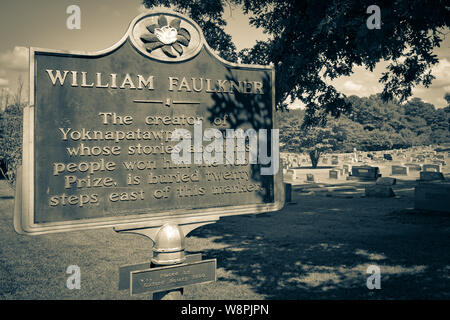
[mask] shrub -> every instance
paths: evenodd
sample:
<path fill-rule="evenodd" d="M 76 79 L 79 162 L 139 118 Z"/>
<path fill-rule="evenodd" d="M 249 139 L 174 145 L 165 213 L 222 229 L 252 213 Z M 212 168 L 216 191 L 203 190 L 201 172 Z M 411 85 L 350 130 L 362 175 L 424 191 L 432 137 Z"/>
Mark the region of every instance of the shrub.
<path fill-rule="evenodd" d="M 22 127 L 23 107 L 19 105 L 8 105 L 4 112 L 0 114 L 0 158 L 6 166 L 7 171 L 3 173 L 9 181 L 12 187 L 15 183 L 17 166 L 21 164 L 22 148 Z"/>

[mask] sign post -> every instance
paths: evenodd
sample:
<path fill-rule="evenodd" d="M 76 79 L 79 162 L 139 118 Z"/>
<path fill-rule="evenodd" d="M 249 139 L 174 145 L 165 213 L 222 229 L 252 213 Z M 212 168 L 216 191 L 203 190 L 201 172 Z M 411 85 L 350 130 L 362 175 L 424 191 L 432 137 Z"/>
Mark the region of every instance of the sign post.
<path fill-rule="evenodd" d="M 111 47 L 99 52 L 75 52 L 30 48 L 30 104 L 24 111 L 23 166 L 16 202 L 14 227 L 18 233 L 32 235 L 110 227 L 119 232 L 131 232 L 145 235 L 154 242 L 154 265 L 189 265 L 184 260 L 184 237 L 193 229 L 216 221 L 223 216 L 279 211 L 284 206 L 284 191 L 278 153 L 278 134 L 274 117 L 275 108 L 274 71 L 273 66 L 243 65 L 227 62 L 216 55 L 206 42 L 199 26 L 189 18 L 169 10 L 145 12 L 134 19 L 122 39 Z M 175 247 L 166 247 L 168 234 L 174 234 L 180 234 Z M 131 278 L 151 273 L 139 273 L 134 268 Z M 179 284 L 190 277 L 182 277 L 171 280 Z M 190 272 L 210 265 L 199 263 Z"/>

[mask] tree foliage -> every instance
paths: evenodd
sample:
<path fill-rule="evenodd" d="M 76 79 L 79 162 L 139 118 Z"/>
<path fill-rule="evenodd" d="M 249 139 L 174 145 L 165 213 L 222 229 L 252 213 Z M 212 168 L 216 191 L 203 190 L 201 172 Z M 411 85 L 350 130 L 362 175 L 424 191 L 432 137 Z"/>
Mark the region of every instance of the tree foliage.
<path fill-rule="evenodd" d="M 276 100 L 278 108 L 285 109 L 289 100 L 300 99 L 306 106 L 304 125 L 324 125 L 328 114 L 337 116 L 351 108 L 345 95 L 339 92 L 326 80 L 351 75 L 355 66 L 363 66 L 372 72 L 378 62 L 383 60 L 390 61 L 387 70 L 379 80 L 385 85 L 381 97 L 386 101 L 390 99 L 397 98 L 403 101 L 408 98 L 414 85 L 421 84 L 428 87 L 434 77 L 429 69 L 439 61 L 432 50 L 439 46 L 444 37 L 443 28 L 450 26 L 450 7 L 445 0 L 428 1 L 418 0 L 377 1 L 377 5 L 381 8 L 381 29 L 368 29 L 366 23 L 369 16 L 365 11 L 374 2 L 370 0 L 268 0 L 264 1 L 258 0 L 143 0 L 144 5 L 149 8 L 160 5 L 167 6 L 190 16 L 200 25 L 210 46 L 227 60 L 234 61 L 239 57 L 243 63 L 274 64 L 276 72 Z M 225 21 L 223 17 L 225 6 L 241 5 L 245 14 L 249 15 L 251 25 L 261 29 L 268 35 L 268 41 L 259 41 L 252 47 L 237 53 L 229 35 L 224 31 Z"/>
<path fill-rule="evenodd" d="M 324 153 L 330 151 L 334 151 L 339 149 L 339 145 L 343 143 L 345 139 L 345 132 L 341 130 L 338 126 L 330 125 L 326 127 L 318 127 L 320 126 L 304 128 L 301 123 L 296 119 L 290 122 L 287 127 L 282 127 L 281 134 L 281 142 L 283 145 L 285 151 L 296 152 L 300 152 L 308 154 L 311 160 L 312 167 L 316 169 L 320 156 Z"/>
<path fill-rule="evenodd" d="M 22 116 L 23 106 L 17 104 L 7 105 L 4 112 L 0 112 L 0 159 L 6 166 L 7 172 L 3 172 L 8 180 L 13 184 L 15 180 L 16 168 L 21 162 L 22 150 Z"/>
<path fill-rule="evenodd" d="M 444 97 L 444 98 L 447 102 L 448 106 L 450 106 L 450 92 L 447 92 Z"/>
<path fill-rule="evenodd" d="M 407 148 L 413 146 L 450 143 L 450 108 L 436 109 L 433 105 L 424 102 L 418 98 L 414 98 L 403 104 L 393 101 L 385 102 L 379 94 L 362 98 L 355 96 L 348 97 L 347 101 L 353 107 L 338 119 L 329 119 L 327 126 L 333 133 L 335 141 L 331 150 L 343 152 L 351 152 L 354 148 L 364 151 L 374 151 L 401 148 Z M 282 149 L 294 151 L 299 143 L 293 137 L 305 138 L 305 132 L 310 129 L 302 127 L 301 121 L 289 115 L 291 112 L 278 113 L 280 126 L 280 140 L 284 145 Z M 304 151 L 298 147 L 296 151 Z"/>

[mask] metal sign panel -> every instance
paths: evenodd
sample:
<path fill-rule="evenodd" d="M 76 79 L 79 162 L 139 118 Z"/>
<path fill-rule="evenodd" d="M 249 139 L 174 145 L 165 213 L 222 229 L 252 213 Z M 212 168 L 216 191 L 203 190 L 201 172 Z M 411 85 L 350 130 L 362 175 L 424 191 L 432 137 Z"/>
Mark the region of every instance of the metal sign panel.
<path fill-rule="evenodd" d="M 227 62 L 217 56 L 207 44 L 198 25 L 190 19 L 174 12 L 161 11 L 142 13 L 132 21 L 127 32 L 120 41 L 107 50 L 95 53 L 62 51 L 30 48 L 30 105 L 24 112 L 23 169 L 20 192 L 21 201 L 15 211 L 15 230 L 20 233 L 35 234 L 127 225 L 134 223 L 156 226 L 172 219 L 187 219 L 194 222 L 198 217 L 270 212 L 281 209 L 284 203 L 281 174 L 261 175 L 261 168 L 268 165 L 251 162 L 249 152 L 245 153 L 244 162 L 205 161 L 208 146 L 220 144 L 219 136 L 207 137 L 207 129 L 224 134 L 229 130 L 270 130 L 276 127 L 274 120 L 274 68 L 269 66 L 240 65 Z M 175 162 L 173 158 L 174 149 L 189 141 L 190 163 Z M 189 133 L 192 139 L 188 140 L 186 135 L 180 136 L 177 142 L 174 138 L 177 128 Z M 196 137 L 201 139 L 201 145 L 196 144 Z"/>

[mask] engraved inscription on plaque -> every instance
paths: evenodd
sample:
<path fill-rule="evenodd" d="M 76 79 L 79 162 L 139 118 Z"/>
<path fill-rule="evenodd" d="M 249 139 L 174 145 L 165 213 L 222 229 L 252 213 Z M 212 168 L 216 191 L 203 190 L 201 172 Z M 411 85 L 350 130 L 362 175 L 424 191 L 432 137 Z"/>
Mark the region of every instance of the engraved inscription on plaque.
<path fill-rule="evenodd" d="M 131 272 L 130 283 L 130 288 L 131 294 L 135 294 L 147 292 L 156 292 L 175 289 L 184 287 L 188 285 L 211 282 L 216 281 L 216 258 L 188 264 L 183 264 L 158 268 L 153 268 L 145 270 Z"/>

